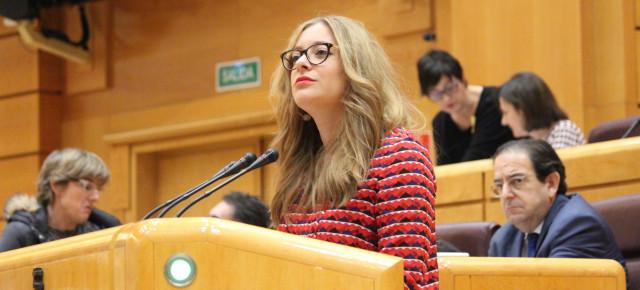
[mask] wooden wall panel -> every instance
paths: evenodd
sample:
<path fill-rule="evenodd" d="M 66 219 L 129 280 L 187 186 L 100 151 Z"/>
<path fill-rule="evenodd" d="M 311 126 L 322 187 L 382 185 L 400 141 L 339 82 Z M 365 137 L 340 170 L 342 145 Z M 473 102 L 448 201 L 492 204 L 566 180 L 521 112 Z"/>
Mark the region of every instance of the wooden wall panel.
<path fill-rule="evenodd" d="M 60 97 L 58 96 L 46 94 L 30 94 L 0 99 L 0 136 L 7 136 L 0 145 L 0 156 L 11 156 L 41 152 L 46 152 L 54 149 L 58 147 L 60 142 L 60 122 L 61 118 Z"/>
<path fill-rule="evenodd" d="M 129 146 L 114 146 L 109 155 L 110 156 L 101 156 L 111 171 L 111 178 L 102 195 L 98 207 L 115 215 L 123 221 L 134 220 L 134 217 L 129 218 L 126 214 L 132 207 L 132 203 L 130 193 L 132 192 L 131 187 L 131 161 L 130 156 L 131 154 Z"/>
<path fill-rule="evenodd" d="M 2 176 L 2 182 L 0 182 L 0 205 L 4 209 L 7 199 L 16 193 L 23 192 L 35 196 L 37 191 L 36 183 L 40 166 L 44 156 L 33 154 L 20 157 L 0 159 L 0 176 Z M 0 219 L 0 224 L 4 225 L 4 213 Z"/>
<path fill-rule="evenodd" d="M 127 213 L 126 218 L 127 222 L 135 221 L 141 219 L 145 214 L 158 205 L 159 199 L 157 196 L 158 185 L 157 178 L 157 159 L 154 153 L 150 153 L 148 154 L 141 154 L 131 159 L 132 168 L 131 171 L 133 175 L 131 182 L 132 187 L 131 196 L 131 207 Z"/>
<path fill-rule="evenodd" d="M 460 59 L 470 83 L 491 84 L 501 84 L 517 71 L 530 70 L 542 76 L 547 82 L 561 105 L 573 120 L 586 131 L 595 125 L 604 121 L 624 117 L 637 111 L 633 35 L 633 0 L 601 1 L 487 1 L 435 1 L 436 12 L 438 16 L 436 26 L 438 37 L 435 46 L 447 49 Z M 427 108 L 429 114 L 435 113 L 436 108 Z M 468 29 L 470 22 L 474 29 Z"/>
<path fill-rule="evenodd" d="M 379 30 L 386 27 L 379 10 L 381 3 L 366 1 L 328 1 L 306 5 L 294 15 L 289 14 L 286 1 L 235 1 L 215 2 L 199 0 L 176 4 L 165 4 L 151 5 L 143 1 L 112 1 L 114 13 L 112 36 L 113 88 L 105 92 L 67 96 L 66 105 L 73 116 L 69 116 L 69 120 L 104 114 L 111 115 L 111 127 L 106 133 L 120 132 L 149 127 L 221 117 L 271 109 L 267 96 L 271 72 L 279 65 L 278 54 L 284 48 L 289 34 L 301 20 L 317 15 L 319 11 L 351 15 L 361 20 L 368 20 L 367 25 Z M 213 92 L 214 67 L 216 62 L 227 61 L 252 56 L 259 56 L 263 63 L 263 85 L 258 88 L 219 94 Z M 430 1 L 416 1 L 410 14 L 415 18 L 421 15 Z M 424 24 L 413 24 L 411 31 L 428 27 L 428 16 L 424 15 Z M 406 76 L 415 79 L 414 66 L 399 65 L 407 70 Z M 412 65 L 419 53 L 414 53 L 407 59 Z M 91 107 L 87 104 L 107 104 L 103 106 Z M 416 87 L 417 83 L 410 81 L 411 87 Z M 383 42 L 396 43 L 395 39 Z M 418 39 L 421 32 L 414 32 Z M 181 17 L 189 15 L 188 21 Z M 405 43 L 416 42 L 405 39 Z M 236 17 L 240 11 L 243 17 Z"/>
<path fill-rule="evenodd" d="M 37 132 L 38 142 L 38 150 L 42 153 L 47 153 L 53 150 L 60 148 L 61 136 L 62 105 L 62 97 L 54 94 L 43 93 L 38 96 L 38 128 Z"/>
<path fill-rule="evenodd" d="M 502 224 L 506 223 L 506 218 L 499 199 L 495 198 L 496 199 L 492 199 L 485 204 L 485 220 L 488 221 L 492 221 L 497 223 Z"/>
<path fill-rule="evenodd" d="M 62 118 L 66 120 L 61 123 L 61 127 L 62 133 L 60 134 L 62 139 L 60 146 L 64 147 L 68 147 L 72 146 L 90 150 L 101 156 L 109 164 L 108 157 L 110 153 L 110 148 L 104 140 L 104 133 L 109 129 L 109 120 L 107 116 L 99 115 L 85 117 L 87 118 L 72 119 L 68 119 L 70 114 L 66 111 L 65 111 Z M 95 103 L 97 104 L 85 104 L 91 107 L 98 107 L 105 104 Z M 62 108 L 69 109 L 66 105 Z"/>
<path fill-rule="evenodd" d="M 7 198 L 17 192 L 24 192 L 30 194 L 35 195 L 36 191 L 37 174 L 44 156 L 40 155 L 28 155 L 28 156 L 4 159 L 0 159 L 0 176 L 3 176 L 3 181 L 0 185 L 0 204 L 4 206 Z"/>
<path fill-rule="evenodd" d="M 633 182 L 629 182 L 607 185 L 609 186 L 586 188 L 575 188 L 571 190 L 577 192 L 583 196 L 590 202 L 598 201 L 626 195 L 640 194 L 640 180 Z"/>
<path fill-rule="evenodd" d="M 70 95 L 106 89 L 109 85 L 110 81 L 110 76 L 111 56 L 110 58 L 112 18 L 111 1 L 97 1 L 86 3 L 85 5 L 91 28 L 91 36 L 89 44 L 89 49 L 92 60 L 90 64 L 78 64 L 71 62 L 65 62 L 65 94 Z M 78 11 L 75 7 L 67 9 L 65 16 L 66 30 L 72 39 L 80 39 L 81 35 L 81 27 L 78 20 Z"/>
<path fill-rule="evenodd" d="M 2 53 L 0 56 L 0 65 L 3 69 L 0 70 L 0 96 L 12 95 L 26 93 L 32 93 L 38 90 L 38 53 L 36 50 L 29 48 L 25 45 L 17 34 L 0 38 L 0 50 Z"/>
<path fill-rule="evenodd" d="M 431 10 L 432 4 L 432 0 L 383 0 L 378 2 L 378 12 L 376 15 L 385 15 L 376 19 L 380 26 L 379 31 L 380 35 L 387 37 L 394 37 L 400 35 L 416 32 L 422 32 L 433 27 Z"/>
<path fill-rule="evenodd" d="M 640 27 L 640 0 L 635 0 L 635 25 L 636 27 Z"/>
<path fill-rule="evenodd" d="M 617 182 L 629 182 L 640 179 L 640 165 L 636 161 L 636 157 L 640 152 L 638 144 L 640 137 L 638 137 L 624 139 L 597 143 L 571 148 L 562 149 L 558 151 L 558 154 L 563 161 L 565 167 L 569 189 L 599 185 L 613 184 Z M 593 170 L 596 168 L 600 170 Z"/>
<path fill-rule="evenodd" d="M 0 135 L 5 137 L 3 142 L 0 142 L 0 156 L 9 156 L 39 152 L 39 94 L 32 94 L 22 96 L 0 99 Z"/>
<path fill-rule="evenodd" d="M 459 222 L 480 221 L 484 220 L 484 207 L 482 202 L 476 202 L 474 203 L 463 204 L 453 205 L 445 205 L 436 207 L 436 222 L 439 224 L 455 223 Z"/>
<path fill-rule="evenodd" d="M 614 1 L 581 1 L 583 49 L 582 60 L 584 67 L 583 74 L 585 78 L 582 84 L 584 92 L 585 123 L 583 127 L 588 130 L 598 124 L 607 121 L 624 117 L 636 111 L 635 103 L 637 99 L 636 82 L 635 54 L 634 43 L 634 5 L 633 0 L 618 0 Z"/>
<path fill-rule="evenodd" d="M 580 25 L 580 1 L 554 1 L 550 0 L 540 1 L 498 1 L 494 0 L 474 1 L 465 1 L 460 0 L 447 3 L 436 1 L 436 10 L 443 6 L 444 11 L 437 12 L 441 19 L 437 23 L 438 40 L 434 45 L 448 50 L 459 59 L 465 71 L 465 75 L 470 84 L 499 85 L 508 80 L 514 73 L 525 70 L 533 71 L 545 79 L 556 96 L 560 104 L 580 126 L 583 122 L 581 76 L 582 66 L 579 52 L 581 48 Z"/>
<path fill-rule="evenodd" d="M 38 91 L 42 92 L 57 93 L 61 92 L 61 81 L 63 77 L 61 70 L 62 61 L 58 58 L 46 53 L 40 52 L 24 44 L 18 35 L 11 35 L 4 37 L 0 37 L 0 65 L 4 69 L 0 70 L 0 97 L 10 95 L 30 93 Z"/>
<path fill-rule="evenodd" d="M 486 160 L 471 162 L 462 166 L 436 166 L 435 170 L 437 183 L 437 205 L 443 205 L 451 203 L 474 201 L 481 201 L 484 197 L 483 189 L 484 187 L 484 173 L 492 167 L 491 162 Z"/>

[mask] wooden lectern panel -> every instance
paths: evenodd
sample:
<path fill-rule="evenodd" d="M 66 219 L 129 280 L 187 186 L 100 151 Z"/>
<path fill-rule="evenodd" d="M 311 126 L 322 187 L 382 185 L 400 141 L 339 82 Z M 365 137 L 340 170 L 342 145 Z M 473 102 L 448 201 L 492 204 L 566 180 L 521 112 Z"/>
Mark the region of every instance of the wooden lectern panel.
<path fill-rule="evenodd" d="M 481 290 L 485 289 L 498 290 L 514 290 L 578 289 L 585 290 L 626 290 L 625 274 L 621 265 L 616 260 L 598 259 L 541 258 L 507 258 L 485 257 L 438 257 L 441 290 Z"/>
<path fill-rule="evenodd" d="M 183 289 L 372 289 L 381 290 L 403 288 L 402 260 L 397 257 L 298 236 L 230 221 L 210 218 L 182 218 L 178 219 L 154 219 L 7 252 L 0 254 L 0 289 L 32 289 L 32 270 L 36 267 L 43 268 L 45 289 L 177 289 L 166 280 L 164 272 L 165 262 L 172 256 L 179 253 L 186 254 L 194 260 L 197 270 L 194 282 Z"/>

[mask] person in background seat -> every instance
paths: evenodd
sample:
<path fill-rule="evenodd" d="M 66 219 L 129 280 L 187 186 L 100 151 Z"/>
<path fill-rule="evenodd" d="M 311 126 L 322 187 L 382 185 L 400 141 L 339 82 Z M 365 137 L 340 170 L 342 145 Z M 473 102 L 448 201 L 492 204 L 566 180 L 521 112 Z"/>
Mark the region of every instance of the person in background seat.
<path fill-rule="evenodd" d="M 269 209 L 261 200 L 256 197 L 244 192 L 231 192 L 223 197 L 223 199 L 210 210 L 209 215 L 211 217 L 231 220 L 262 227 L 268 228 L 271 224 Z"/>
<path fill-rule="evenodd" d="M 563 148 L 585 144 L 584 134 L 578 126 L 568 118 L 567 114 L 559 107 L 553 94 L 545 82 L 539 76 L 529 72 L 522 72 L 515 75 L 502 86 L 499 101 L 502 118 L 501 123 L 510 127 L 514 136 L 518 138 L 528 138 L 545 140 L 555 149 Z"/>
<path fill-rule="evenodd" d="M 499 146 L 513 138 L 509 128 L 500 124 L 501 115 L 498 105 L 499 87 L 468 85 L 463 73 L 463 69 L 457 59 L 444 50 L 431 50 L 418 61 L 418 71 L 422 95 L 426 96 L 441 108 L 432 121 L 432 125 L 435 147 L 437 151 L 438 165 L 442 165 L 481 159 L 490 158 Z"/>
<path fill-rule="evenodd" d="M 100 196 L 104 186 L 110 178 L 110 174 L 105 164 L 96 154 L 71 147 L 66 149 L 53 151 L 45 160 L 39 173 L 37 199 L 24 195 L 17 195 L 8 200 L 5 210 L 8 222 L 0 239 L 0 252 L 73 236 L 119 225 L 120 221 L 115 217 L 94 207 Z"/>
<path fill-rule="evenodd" d="M 626 270 L 626 265 L 609 225 L 585 199 L 577 193 L 567 194 L 565 167 L 553 148 L 544 140 L 524 139 L 509 142 L 499 147 L 494 157 L 494 193 L 500 198 L 508 223 L 502 226 L 493 236 L 490 243 L 489 256 L 508 257 L 592 258 L 611 259 L 618 261 Z"/>

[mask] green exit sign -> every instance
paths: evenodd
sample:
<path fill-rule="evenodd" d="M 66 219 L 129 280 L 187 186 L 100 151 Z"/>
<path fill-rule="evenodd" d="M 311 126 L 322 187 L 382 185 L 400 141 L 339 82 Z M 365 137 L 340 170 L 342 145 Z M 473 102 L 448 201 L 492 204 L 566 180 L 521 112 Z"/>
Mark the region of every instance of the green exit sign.
<path fill-rule="evenodd" d="M 257 58 L 251 58 L 225 62 L 216 64 L 216 92 L 221 92 L 241 89 L 260 86 L 261 82 L 261 66 L 260 59 L 256 57 Z"/>

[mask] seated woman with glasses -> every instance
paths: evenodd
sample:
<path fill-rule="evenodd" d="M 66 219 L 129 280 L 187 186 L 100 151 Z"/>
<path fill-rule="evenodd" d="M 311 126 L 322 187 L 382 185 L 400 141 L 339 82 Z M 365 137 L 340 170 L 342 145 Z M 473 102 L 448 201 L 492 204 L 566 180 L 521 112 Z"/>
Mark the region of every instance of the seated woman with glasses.
<path fill-rule="evenodd" d="M 508 128 L 501 125 L 500 121 L 501 115 L 497 101 L 500 89 L 496 87 L 486 87 L 471 85 L 467 85 L 463 75 L 463 70 L 458 60 L 445 51 L 439 50 L 431 50 L 420 59 L 417 64 L 422 94 L 426 96 L 432 101 L 439 105 L 440 110 L 432 121 L 433 134 L 439 165 L 489 158 L 501 144 L 513 139 L 512 135 Z"/>
<path fill-rule="evenodd" d="M 0 252 L 60 239 L 121 224 L 118 219 L 93 207 L 99 199 L 103 188 L 109 179 L 110 173 L 102 160 L 93 153 L 73 148 L 69 148 L 52 152 L 43 163 L 39 176 L 37 201 L 33 198 L 23 194 L 12 197 L 6 204 L 5 213 L 8 222 L 0 239 Z"/>
<path fill-rule="evenodd" d="M 348 18 L 337 16 L 325 16 L 306 21 L 297 28 L 291 37 L 286 51 L 281 55 L 282 65 L 274 72 L 271 89 L 276 105 L 276 119 L 280 129 L 273 143 L 281 154 L 279 162 L 280 171 L 272 204 L 272 219 L 277 230 L 336 243 L 397 256 L 404 258 L 404 275 L 405 289 L 438 289 L 437 251 L 435 229 L 435 179 L 429 152 L 406 127 L 413 124 L 413 118 L 422 116 L 398 88 L 393 69 L 381 46 L 363 25 Z"/>
<path fill-rule="evenodd" d="M 545 82 L 536 74 L 529 72 L 522 72 L 515 75 L 503 85 L 500 95 L 499 104 L 502 115 L 502 124 L 509 126 L 516 138 L 528 138 L 545 140 L 556 150 L 562 148 L 586 144 L 583 132 L 575 123 L 570 120 L 567 115 L 558 105 L 553 94 Z"/>

